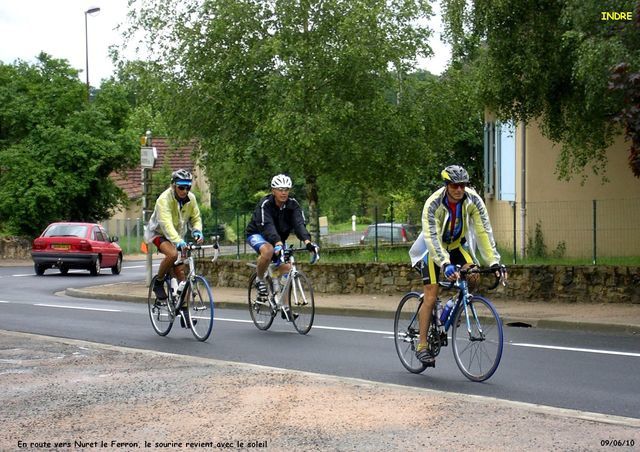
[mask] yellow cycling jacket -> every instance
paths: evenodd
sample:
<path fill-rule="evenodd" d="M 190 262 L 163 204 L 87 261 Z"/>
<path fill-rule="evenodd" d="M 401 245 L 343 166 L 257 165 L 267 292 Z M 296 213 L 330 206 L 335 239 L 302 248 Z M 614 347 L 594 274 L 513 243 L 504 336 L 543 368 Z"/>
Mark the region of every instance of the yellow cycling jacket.
<path fill-rule="evenodd" d="M 202 224 L 200 212 L 195 195 L 190 192 L 181 206 L 175 195 L 173 187 L 170 187 L 161 194 L 157 199 L 153 213 L 145 230 L 145 241 L 150 244 L 156 236 L 163 236 L 175 244 L 178 244 L 184 237 L 187 232 L 187 223 L 191 226 L 192 231 L 195 230 L 202 231 Z"/>
<path fill-rule="evenodd" d="M 465 195 L 462 201 L 462 234 L 450 243 L 443 243 L 444 231 L 448 227 L 450 214 L 448 208 L 443 204 L 446 196 L 446 187 L 442 187 L 431 195 L 425 203 L 422 215 L 422 234 L 416 241 L 410 252 L 414 264 L 421 259 L 428 253 L 436 266 L 441 267 L 445 264 L 450 263 L 449 250 L 464 246 L 472 255 L 474 262 L 479 263 L 475 253 L 476 247 L 480 252 L 483 262 L 489 266 L 500 262 L 500 256 L 496 247 L 488 214 L 485 204 L 477 192 L 466 186 Z"/>

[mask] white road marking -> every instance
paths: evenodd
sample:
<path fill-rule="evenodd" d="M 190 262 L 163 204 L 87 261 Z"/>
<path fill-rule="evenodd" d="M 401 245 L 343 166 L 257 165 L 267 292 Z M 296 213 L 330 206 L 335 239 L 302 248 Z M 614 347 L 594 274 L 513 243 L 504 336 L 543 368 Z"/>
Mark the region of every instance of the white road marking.
<path fill-rule="evenodd" d="M 393 332 L 385 331 L 358 329 L 326 326 L 314 325 L 311 329 L 317 329 L 332 330 L 352 332 L 366 333 L 377 334 L 393 335 Z M 224 318 L 214 317 L 214 320 L 234 322 L 245 323 L 253 323 L 253 320 L 244 320 L 238 319 Z M 393 338 L 393 336 L 390 337 Z"/>
<path fill-rule="evenodd" d="M 568 347 L 554 346 L 534 344 L 524 343 L 511 343 L 510 345 L 523 347 L 538 348 L 555 350 L 580 352 L 602 354 L 616 355 L 623 356 L 640 357 L 640 353 L 622 352 L 607 350 L 590 349 L 582 348 Z"/>
<path fill-rule="evenodd" d="M 34 304 L 34 306 L 47 307 L 59 308 L 68 309 L 89 310 L 92 311 L 115 312 L 122 312 L 121 310 L 113 309 L 97 308 L 77 306 L 53 305 L 55 304 Z"/>
<path fill-rule="evenodd" d="M 0 303 L 12 303 L 10 301 L 0 300 Z"/>
<path fill-rule="evenodd" d="M 254 323 L 250 320 L 238 319 L 224 318 L 214 317 L 214 321 L 226 321 L 230 322 L 247 323 Z"/>
<path fill-rule="evenodd" d="M 378 334 L 389 335 L 390 334 L 392 338 L 394 333 L 389 331 L 372 330 L 362 329 L 358 329 L 338 327 L 318 326 L 315 325 L 311 328 L 315 329 L 319 329 L 332 330 L 341 331 L 356 332 L 363 333 Z"/>

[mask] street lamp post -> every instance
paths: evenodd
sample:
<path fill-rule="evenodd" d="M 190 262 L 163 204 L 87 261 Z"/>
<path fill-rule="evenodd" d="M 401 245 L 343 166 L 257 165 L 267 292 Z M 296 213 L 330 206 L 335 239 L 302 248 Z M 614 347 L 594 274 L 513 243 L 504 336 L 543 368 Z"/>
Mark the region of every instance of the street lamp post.
<path fill-rule="evenodd" d="M 88 49 L 88 34 L 87 15 L 97 13 L 100 11 L 100 7 L 92 7 L 84 12 L 85 18 L 85 45 L 86 67 L 86 77 L 87 95 L 87 99 L 89 99 L 90 88 L 89 75 Z"/>

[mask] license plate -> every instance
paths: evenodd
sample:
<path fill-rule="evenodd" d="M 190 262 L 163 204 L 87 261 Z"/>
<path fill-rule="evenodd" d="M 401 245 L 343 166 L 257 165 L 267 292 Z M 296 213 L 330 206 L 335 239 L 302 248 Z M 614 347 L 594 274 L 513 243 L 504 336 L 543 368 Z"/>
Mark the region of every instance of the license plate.
<path fill-rule="evenodd" d="M 53 244 L 50 246 L 54 249 L 68 250 L 70 249 L 70 245 L 66 244 Z"/>

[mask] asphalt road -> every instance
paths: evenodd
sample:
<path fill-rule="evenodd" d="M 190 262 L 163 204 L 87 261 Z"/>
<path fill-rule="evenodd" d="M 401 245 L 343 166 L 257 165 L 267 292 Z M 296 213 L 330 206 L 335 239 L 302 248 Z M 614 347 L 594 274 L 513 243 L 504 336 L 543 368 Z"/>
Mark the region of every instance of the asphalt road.
<path fill-rule="evenodd" d="M 31 267 L 0 267 L 0 282 L 3 288 L 0 298 L 0 329 L 87 340 L 95 342 L 284 368 L 467 394 L 471 394 L 614 415 L 640 418 L 640 396 L 637 390 L 637 376 L 640 372 L 640 337 L 535 329 L 506 328 L 503 359 L 497 373 L 485 383 L 471 383 L 457 370 L 451 350 L 444 349 L 435 367 L 420 375 L 409 374 L 401 365 L 394 351 L 391 320 L 356 317 L 318 316 L 308 337 L 297 334 L 292 326 L 278 318 L 269 331 L 261 332 L 254 327 L 246 310 L 217 309 L 213 334 L 207 343 L 198 343 L 188 331 L 175 326 L 167 338 L 156 336 L 150 325 L 146 306 L 141 304 L 62 297 L 54 294 L 68 287 L 80 287 L 143 279 L 143 262 L 126 262 L 121 276 L 113 276 L 108 272 L 93 278 L 86 272 L 71 272 L 65 277 L 50 269 L 43 277 L 36 277 Z"/>

